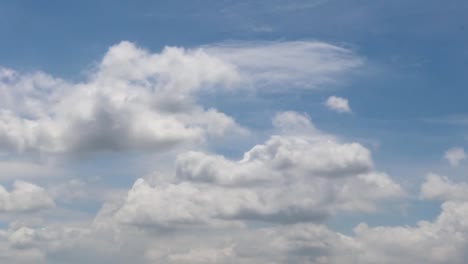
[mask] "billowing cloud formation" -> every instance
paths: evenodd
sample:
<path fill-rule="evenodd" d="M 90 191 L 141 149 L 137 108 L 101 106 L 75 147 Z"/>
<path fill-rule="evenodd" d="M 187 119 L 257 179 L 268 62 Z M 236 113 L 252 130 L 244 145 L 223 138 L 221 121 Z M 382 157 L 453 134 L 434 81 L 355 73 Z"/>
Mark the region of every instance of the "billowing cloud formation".
<path fill-rule="evenodd" d="M 404 195 L 399 185 L 395 183 L 385 174 L 374 172 L 370 152 L 358 143 L 341 143 L 324 136 L 301 134 L 297 135 L 279 135 L 271 137 L 265 144 L 257 145 L 247 152 L 241 160 L 233 161 L 219 155 L 213 155 L 200 152 L 190 152 L 180 155 L 177 161 L 175 176 L 170 180 L 161 180 L 153 187 L 146 180 L 138 179 L 130 191 L 124 203 L 114 215 L 120 222 L 142 226 L 155 226 L 172 227 L 180 225 L 208 223 L 226 220 L 257 220 L 269 222 L 287 222 L 320 221 L 339 210 L 375 211 L 375 202 Z M 300 120 L 306 131 L 311 131 L 313 127 L 306 117 L 288 112 L 276 116 L 275 121 L 288 119 L 296 122 Z"/>
<path fill-rule="evenodd" d="M 214 109 L 205 109 L 196 103 L 195 94 L 201 90 L 220 90 L 231 87 L 245 87 L 252 83 L 259 88 L 263 82 L 279 84 L 297 81 L 300 88 L 331 81 L 335 75 L 344 73 L 362 64 L 361 59 L 346 49 L 319 42 L 256 43 L 210 46 L 194 49 L 167 47 L 160 53 L 151 53 L 126 41 L 111 47 L 84 82 L 71 83 L 40 72 L 28 74 L 22 74 L 6 68 L 0 69 L 0 148 L 4 151 L 25 151 L 58 152 L 139 149 L 162 149 L 186 142 L 199 142 L 211 135 L 222 135 L 228 131 L 243 131 L 233 119 Z"/>
<path fill-rule="evenodd" d="M 241 130 L 231 118 L 213 109 L 206 110 L 196 104 L 192 94 L 198 89 L 216 86 L 228 86 L 239 78 L 234 66 L 198 50 L 187 50 L 176 48 L 166 48 L 159 54 L 152 54 L 128 42 L 123 42 L 110 48 L 92 75 L 85 83 L 71 84 L 42 73 L 28 74 L 23 75 L 4 68 L 0 85 L 1 102 L 0 119 L 0 147 L 4 150 L 31 150 L 45 152 L 87 151 L 129 149 L 137 148 L 161 149 L 183 142 L 194 142 L 202 140 L 206 134 L 221 135 L 228 129 Z"/>
<path fill-rule="evenodd" d="M 337 112 L 342 113 L 348 113 L 352 112 L 347 99 L 340 97 L 335 96 L 331 96 L 325 101 L 325 105 L 330 109 Z"/>
<path fill-rule="evenodd" d="M 13 189 L 9 192 L 2 186 L 0 186 L 0 212 L 20 212 L 35 211 L 54 207 L 55 203 L 51 196 L 41 187 L 34 184 L 22 181 L 15 181 L 13 185 Z"/>
<path fill-rule="evenodd" d="M 303 223 L 288 225 L 276 225 L 258 228 L 250 227 L 230 227 L 218 230 L 196 229 L 181 229 L 168 233 L 164 232 L 132 231 L 124 227 L 116 231 L 106 230 L 97 228 L 85 229 L 62 228 L 58 227 L 37 229 L 25 228 L 6 230 L 0 235 L 0 244 L 5 248 L 0 255 L 7 255 L 3 259 L 10 259 L 14 256 L 18 260 L 26 258 L 29 254 L 36 254 L 35 259 L 20 263 L 55 263 L 56 259 L 69 263 L 78 263 L 76 256 L 86 252 L 86 258 L 91 264 L 104 260 L 122 264 L 131 259 L 136 263 L 173 263 L 177 264 L 190 263 L 304 263 L 370 264 L 372 263 L 395 264 L 427 263 L 432 264 L 450 263 L 463 264 L 467 256 L 465 250 L 468 245 L 468 226 L 466 222 L 468 207 L 467 202 L 446 201 L 442 206 L 442 212 L 433 222 L 421 221 L 415 226 L 383 226 L 371 227 L 364 223 L 355 226 L 353 235 L 345 235 L 331 230 L 325 226 L 312 223 Z"/>

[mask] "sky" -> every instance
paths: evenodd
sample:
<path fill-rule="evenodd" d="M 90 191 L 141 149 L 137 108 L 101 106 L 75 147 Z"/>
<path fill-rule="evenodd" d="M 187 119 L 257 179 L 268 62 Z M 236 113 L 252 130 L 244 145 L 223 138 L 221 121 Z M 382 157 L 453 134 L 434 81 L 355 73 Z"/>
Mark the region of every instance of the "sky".
<path fill-rule="evenodd" d="M 468 2 L 460 0 L 339 0 L 251 1 L 239 0 L 105 1 L 5 1 L 0 2 L 0 262 L 13 264 L 106 263 L 303 263 L 324 264 L 465 263 L 468 240 L 468 164 L 466 150 L 468 143 L 468 51 Z"/>

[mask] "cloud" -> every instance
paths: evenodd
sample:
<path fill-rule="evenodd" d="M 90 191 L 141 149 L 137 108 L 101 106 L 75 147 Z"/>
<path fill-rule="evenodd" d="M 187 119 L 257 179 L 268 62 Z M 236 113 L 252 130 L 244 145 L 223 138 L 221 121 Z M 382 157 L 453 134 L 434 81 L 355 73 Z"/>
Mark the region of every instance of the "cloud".
<path fill-rule="evenodd" d="M 2 186 L 0 186 L 0 212 L 25 212 L 34 211 L 51 208 L 55 207 L 55 202 L 45 190 L 41 187 L 28 182 L 20 181 L 15 181 L 13 185 L 13 189 L 9 192 Z"/>
<path fill-rule="evenodd" d="M 460 162 L 466 159 L 466 154 L 463 148 L 458 147 L 454 147 L 449 149 L 445 152 L 444 157 L 450 164 L 452 166 L 458 166 Z"/>
<path fill-rule="evenodd" d="M 468 202 L 460 201 L 447 201 L 442 204 L 440 215 L 433 221 L 420 221 L 416 226 L 379 226 L 371 227 L 367 224 L 362 223 L 356 226 L 353 234 L 345 235 L 334 231 L 324 226 L 311 223 L 305 223 L 290 225 L 279 225 L 253 229 L 242 229 L 231 233 L 230 240 L 225 240 L 221 237 L 217 242 L 213 242 L 208 239 L 201 243 L 192 242 L 181 247 L 175 247 L 162 252 L 157 246 L 149 247 L 147 255 L 153 260 L 171 263 L 187 263 L 187 257 L 194 256 L 207 258 L 211 257 L 216 258 L 211 263 L 224 263 L 228 262 L 245 263 L 334 263 L 369 264 L 373 263 L 394 264 L 427 263 L 431 264 L 448 263 L 463 264 L 467 256 L 465 248 L 468 244 L 468 226 L 465 220 L 468 215 Z"/>
<path fill-rule="evenodd" d="M 24 227 L 2 231 L 0 237 L 0 244 L 4 250 L 0 253 L 0 258 L 16 261 L 25 260 L 19 263 L 54 263 L 58 262 L 77 263 L 84 258 L 76 258 L 85 252 L 86 263 L 99 263 L 104 260 L 119 264 L 131 260 L 135 263 L 172 263 L 176 264 L 191 263 L 306 263 L 369 264 L 373 263 L 394 264 L 426 263 L 433 264 L 448 263 L 463 264 L 467 256 L 465 248 L 468 244 L 466 219 L 468 212 L 467 202 L 445 202 L 439 215 L 433 222 L 423 221 L 414 226 L 378 226 L 372 227 L 362 222 L 354 228 L 354 233 L 347 235 L 331 230 L 327 226 L 311 223 L 303 223 L 288 225 L 273 225 L 262 227 L 230 227 L 219 230 L 197 229 L 180 229 L 173 232 L 139 232 L 125 227 L 118 229 L 97 229 L 93 227 L 88 229 L 56 226 L 37 228 Z M 29 259 L 25 256 L 35 251 L 35 258 Z"/>
<path fill-rule="evenodd" d="M 23 249 L 27 248 L 32 247 L 36 238 L 36 233 L 34 229 L 27 227 L 22 227 L 18 229 L 11 233 L 8 239 L 10 243 L 14 248 Z"/>
<path fill-rule="evenodd" d="M 45 177 L 56 177 L 65 173 L 60 169 L 55 167 L 51 164 L 42 164 L 38 162 L 33 162 L 25 160 L 11 160 L 1 161 L 0 159 L 0 180 L 9 180 L 21 178 L 22 179 L 28 178 Z"/>
<path fill-rule="evenodd" d="M 32 151 L 46 153 L 116 151 L 137 149 L 166 150 L 182 144 L 197 144 L 211 137 L 216 137 L 231 133 L 246 133 L 245 128 L 240 127 L 232 118 L 214 109 L 206 109 L 197 103 L 197 94 L 203 91 L 218 92 L 246 87 L 256 89 L 264 87 L 279 87 L 315 88 L 322 84 L 335 82 L 338 75 L 342 75 L 363 64 L 362 59 L 347 49 L 320 42 L 253 42 L 221 44 L 189 49 L 166 47 L 159 53 L 152 53 L 129 42 L 124 41 L 111 47 L 82 82 L 72 83 L 41 72 L 21 73 L 5 68 L 0 68 L 0 149 L 4 152 L 19 152 Z"/>
<path fill-rule="evenodd" d="M 449 178 L 441 176 L 432 173 L 427 176 L 425 181 L 421 187 L 420 197 L 424 199 L 435 199 L 444 201 L 451 200 L 464 200 L 468 201 L 468 184 L 462 182 L 460 183 L 456 183 L 452 182 Z"/>
<path fill-rule="evenodd" d="M 219 155 L 214 155 L 201 152 L 186 152 L 178 156 L 174 177 L 160 178 L 153 187 L 144 179 L 138 179 L 128 193 L 122 205 L 113 214 L 119 222 L 132 225 L 171 228 L 179 226 L 207 224 L 216 224 L 227 221 L 256 221 L 289 223 L 300 222 L 319 222 L 340 210 L 353 211 L 374 211 L 376 202 L 384 200 L 402 197 L 404 194 L 400 186 L 392 181 L 388 175 L 373 171 L 373 165 L 369 151 L 358 143 L 342 143 L 333 141 L 328 137 L 309 137 L 302 133 L 296 135 L 281 135 L 273 136 L 263 144 L 256 145 L 244 154 L 241 160 L 231 160 Z M 308 118 L 289 112 L 280 114 L 273 119 L 278 124 L 279 120 L 292 120 L 307 131 L 311 131 L 313 127 Z"/>
<path fill-rule="evenodd" d="M 391 227 L 369 227 L 365 224 L 361 224 L 355 228 L 356 236 L 354 239 L 358 244 L 361 252 L 356 254 L 356 261 L 352 263 L 419 263 L 464 263 L 467 257 L 465 249 L 468 245 L 468 231 L 465 219 L 468 215 L 468 203 L 464 202 L 446 202 L 442 204 L 442 212 L 434 222 L 420 221 L 416 227 L 401 226 Z"/>
<path fill-rule="evenodd" d="M 239 78 L 235 67 L 199 50 L 186 50 L 179 48 L 166 48 L 160 53 L 153 54 L 128 42 L 122 42 L 110 48 L 87 80 L 81 83 L 70 83 L 43 73 L 23 74 L 4 69 L 0 83 L 0 89 L 2 108 L 0 112 L 0 147 L 6 151 L 75 152 L 138 149 L 164 149 L 186 142 L 200 142 L 208 135 L 219 136 L 228 131 L 244 131 L 231 118 L 213 109 L 205 109 L 196 103 L 193 95 L 197 90 L 229 86 Z"/>
<path fill-rule="evenodd" d="M 236 66 L 245 80 L 257 89 L 265 88 L 281 90 L 294 88 L 307 89 L 317 89 L 326 84 L 334 84 L 343 76 L 364 65 L 364 59 L 357 55 L 351 50 L 326 43 L 317 41 L 292 41 L 288 42 L 233 42 L 206 46 L 202 46 L 202 50 Z"/>
<path fill-rule="evenodd" d="M 331 96 L 325 101 L 325 105 L 330 109 L 336 112 L 341 113 L 351 113 L 352 111 L 350 107 L 349 108 L 348 100 L 341 97 Z"/>
<path fill-rule="evenodd" d="M 307 137 L 318 136 L 324 136 L 312 123 L 309 116 L 305 113 L 300 113 L 292 111 L 286 111 L 284 112 L 280 112 L 276 114 L 272 121 L 273 127 L 279 131 L 279 133 L 286 135 L 293 135 L 306 134 Z"/>
<path fill-rule="evenodd" d="M 58 259 L 68 263 L 75 263 L 77 255 L 87 252 L 87 263 L 98 263 L 103 260 L 121 263 L 131 259 L 136 263 L 243 263 L 247 264 L 260 263 L 334 263 L 369 264 L 373 263 L 394 264 L 426 263 L 431 264 L 451 263 L 460 264 L 465 262 L 468 243 L 468 203 L 467 197 L 458 195 L 450 196 L 448 192 L 461 193 L 467 185 L 465 182 L 455 183 L 443 183 L 452 187 L 461 186 L 459 190 L 451 189 L 446 191 L 447 195 L 439 196 L 443 201 L 440 214 L 432 221 L 421 221 L 413 226 L 402 225 L 388 226 L 370 226 L 365 223 L 358 224 L 353 230 L 352 234 L 343 234 L 332 230 L 327 226 L 313 222 L 293 223 L 285 225 L 237 226 L 226 226 L 216 229 L 197 226 L 179 228 L 169 232 L 153 229 L 134 229 L 128 226 L 94 225 L 88 228 L 80 228 L 53 226 L 41 228 L 21 227 L 0 231 L 0 246 L 5 249 L 0 254 L 0 259 L 24 259 L 23 263 L 37 263 L 38 259 L 46 263 L 52 263 Z M 169 219 L 175 211 L 180 214 L 203 213 L 207 211 L 185 211 L 185 204 L 191 201 L 195 204 L 200 202 L 200 193 L 191 193 L 190 199 L 173 197 L 164 201 L 169 210 L 153 216 Z M 144 191 L 139 193 L 153 196 L 154 200 L 148 199 L 145 212 L 152 214 L 157 207 L 151 205 L 162 201 L 155 195 L 165 195 L 165 192 L 152 192 L 152 187 L 144 186 Z M 427 181 L 434 181 L 438 179 L 436 175 L 429 175 Z M 361 190 L 354 188 L 349 188 L 354 194 Z M 372 188 L 377 194 L 383 189 Z M 385 185 L 387 181 L 380 181 L 379 185 Z M 427 188 L 425 182 L 421 189 Z M 144 184 L 140 179 L 137 184 Z M 373 181 L 375 177 L 367 177 Z"/>

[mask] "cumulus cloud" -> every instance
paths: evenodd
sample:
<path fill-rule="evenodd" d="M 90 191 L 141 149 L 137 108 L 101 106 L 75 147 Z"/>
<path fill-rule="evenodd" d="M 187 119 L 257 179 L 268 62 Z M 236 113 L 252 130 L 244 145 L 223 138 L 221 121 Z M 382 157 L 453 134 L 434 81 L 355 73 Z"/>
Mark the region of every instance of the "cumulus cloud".
<path fill-rule="evenodd" d="M 420 197 L 424 199 L 435 199 L 444 201 L 449 200 L 464 200 L 468 201 L 468 184 L 463 182 L 457 183 L 451 181 L 448 177 L 440 176 L 432 173 L 426 176 L 426 180 L 421 187 Z"/>
<path fill-rule="evenodd" d="M 163 149 L 184 142 L 200 142 L 207 135 L 222 135 L 228 131 L 243 131 L 233 119 L 213 109 L 205 109 L 196 103 L 193 95 L 197 90 L 213 87 L 226 87 L 238 80 L 238 74 L 234 66 L 199 50 L 186 50 L 179 48 L 166 48 L 160 53 L 153 54 L 128 42 L 122 42 L 110 48 L 89 78 L 81 83 L 70 83 L 43 73 L 23 74 L 4 69 L 0 83 L 1 104 L 0 115 L 0 147 L 5 151 L 28 151 L 55 152 L 142 149 Z"/>
<path fill-rule="evenodd" d="M 9 192 L 2 186 L 0 186 L 0 212 L 23 212 L 34 211 L 51 208 L 55 206 L 55 202 L 47 192 L 41 187 L 34 184 L 22 181 L 15 181 L 13 185 L 13 189 Z"/>
<path fill-rule="evenodd" d="M 162 179 L 153 186 L 143 179 L 138 179 L 129 192 L 121 208 L 116 211 L 115 216 L 120 222 L 141 226 L 152 226 L 172 227 L 182 225 L 204 224 L 222 221 L 247 221 L 254 220 L 285 223 L 309 221 L 315 222 L 320 221 L 340 210 L 357 211 L 374 211 L 376 201 L 401 197 L 403 192 L 400 186 L 392 181 L 388 175 L 374 171 L 369 150 L 357 143 L 341 143 L 326 137 L 307 136 L 304 132 L 297 135 L 281 135 L 273 136 L 263 144 L 257 145 L 245 153 L 242 159 L 235 161 L 222 156 L 198 152 L 189 152 L 179 155 L 176 164 L 175 175 L 168 180 Z M 276 124 L 281 120 L 292 120 L 307 131 L 311 131 L 313 127 L 308 118 L 289 112 L 280 114 L 273 119 Z"/>
<path fill-rule="evenodd" d="M 217 91 L 237 87 L 251 87 L 260 88 L 264 84 L 280 87 L 285 84 L 306 88 L 333 81 L 335 77 L 361 65 L 363 60 L 349 50 L 321 42 L 278 42 L 221 44 L 191 49 L 166 47 L 159 53 L 152 53 L 129 42 L 124 41 L 111 47 L 83 82 L 71 83 L 41 72 L 31 73 L 21 73 L 5 68 L 0 69 L 0 146 L 3 151 L 74 152 L 138 149 L 161 150 L 183 143 L 195 143 L 203 141 L 208 136 L 220 136 L 232 131 L 245 132 L 232 118 L 214 109 L 206 109 L 196 102 L 196 94 L 203 90 Z"/>
<path fill-rule="evenodd" d="M 168 232 L 155 229 L 151 232 L 147 230 L 134 229 L 120 225 L 117 229 L 107 224 L 104 229 L 94 226 L 89 228 L 55 227 L 36 228 L 22 227 L 0 231 L 0 244 L 4 250 L 0 254 L 0 259 L 6 260 L 17 259 L 25 260 L 19 263 L 51 263 L 58 258 L 66 263 L 75 263 L 77 254 L 87 252 L 87 262 L 94 263 L 104 260 L 119 263 L 132 259 L 136 263 L 172 263 L 176 264 L 193 263 L 306 263 L 369 264 L 373 263 L 394 264 L 426 263 L 431 264 L 451 263 L 460 264 L 465 263 L 468 243 L 468 201 L 466 196 L 451 196 L 447 195 L 439 196 L 442 202 L 440 214 L 432 221 L 421 221 L 413 226 L 404 225 L 388 226 L 371 226 L 365 223 L 358 224 L 353 230 L 353 234 L 343 234 L 332 230 L 326 226 L 312 222 L 294 223 L 284 225 L 246 226 L 225 226 L 221 229 L 213 229 L 202 227 L 188 229 L 181 228 Z M 184 207 L 190 200 L 176 196 L 164 201 L 167 205 L 171 204 L 172 208 L 158 214 L 148 215 L 148 219 L 155 217 L 164 218 L 166 222 L 173 217 L 179 221 L 191 213 L 204 213 L 208 211 L 186 211 Z M 151 213 L 157 208 L 150 203 L 162 202 L 158 195 L 167 195 L 167 192 L 160 190 L 153 192 L 151 186 L 143 186 L 143 190 L 137 191 L 140 195 L 152 195 L 153 200 L 147 199 L 145 212 Z M 456 188 L 447 191 L 461 192 L 465 190 L 467 184 L 463 182 L 457 183 L 450 182 L 444 184 Z M 449 181 L 439 176 L 429 175 L 421 190 L 425 189 L 428 182 L 438 180 Z M 204 199 L 199 197 L 203 193 L 191 193 L 192 203 L 198 203 Z M 388 185 L 392 181 L 379 181 L 379 185 Z M 380 193 L 381 189 L 374 188 L 375 193 Z M 375 194 L 371 194 L 367 199 L 375 198 Z M 367 179 L 375 182 L 374 176 Z M 145 184 L 140 180 L 135 184 Z M 193 219 L 192 215 L 184 219 Z M 359 190 L 353 187 L 348 190 Z"/>
<path fill-rule="evenodd" d="M 468 214 L 468 203 L 464 202 L 456 202 L 450 201 L 442 204 L 442 212 L 434 222 L 422 221 L 418 223 L 415 227 L 402 226 L 390 227 L 370 227 L 365 224 L 361 224 L 355 228 L 356 237 L 354 239 L 358 244 L 361 252 L 356 255 L 356 261 L 352 263 L 407 263 L 464 263 L 467 257 L 465 249 L 468 245 L 468 225 L 466 221 Z"/>
<path fill-rule="evenodd" d="M 454 147 L 449 149 L 445 152 L 444 157 L 450 164 L 452 166 L 457 166 L 461 163 L 460 162 L 466 159 L 466 154 L 463 148 L 458 147 Z"/>
<path fill-rule="evenodd" d="M 176 264 L 193 263 L 306 263 L 369 264 L 373 263 L 394 264 L 426 263 L 433 264 L 449 263 L 462 264 L 466 260 L 467 232 L 466 218 L 468 211 L 467 203 L 447 202 L 442 205 L 442 212 L 433 222 L 421 221 L 415 226 L 381 226 L 371 227 L 364 223 L 355 226 L 353 234 L 347 235 L 331 230 L 325 226 L 312 223 L 304 223 L 289 225 L 278 225 L 256 228 L 227 228 L 219 232 L 203 229 L 192 231 L 186 229 L 169 233 L 133 232 L 128 229 L 111 230 L 85 229 L 56 227 L 36 228 L 25 227 L 2 231 L 0 238 L 0 244 L 4 250 L 0 253 L 0 259 L 14 261 L 21 263 L 55 263 L 59 261 L 70 263 L 78 263 L 85 258 L 88 263 L 99 263 L 104 260 L 116 263 L 124 263 L 131 260 L 135 263 L 172 263 Z M 26 257 L 34 252 L 36 258 Z M 78 260 L 82 253 L 87 253 Z"/>
<path fill-rule="evenodd" d="M 188 263 L 184 257 L 197 256 L 212 257 L 216 259 L 213 263 L 225 263 L 229 261 L 239 263 L 334 263 L 369 264 L 374 263 L 393 264 L 428 263 L 432 264 L 447 263 L 461 264 L 465 262 L 467 255 L 465 250 L 468 245 L 468 224 L 466 220 L 468 215 L 468 201 L 459 197 L 445 197 L 446 201 L 442 204 L 439 216 L 434 221 L 420 221 L 414 226 L 378 226 L 372 227 L 364 223 L 355 226 L 353 234 L 345 235 L 331 230 L 325 226 L 308 223 L 267 227 L 265 228 L 242 230 L 235 232 L 238 236 L 231 236 L 231 240 L 221 240 L 216 243 L 206 241 L 205 245 L 194 243 L 198 246 L 186 247 L 178 247 L 162 252 L 156 247 L 149 247 L 148 254 L 153 260 L 166 261 L 170 263 Z"/>
<path fill-rule="evenodd" d="M 325 101 L 325 105 L 330 109 L 339 113 L 351 113 L 352 111 L 350 107 L 347 99 L 340 97 L 335 96 L 331 96 Z"/>
<path fill-rule="evenodd" d="M 421 187 L 421 199 L 436 199 L 442 201 L 441 212 L 434 221 L 420 221 L 414 226 L 379 226 L 371 227 L 363 222 L 354 228 L 354 235 L 346 238 L 349 243 L 344 246 L 334 247 L 333 254 L 328 258 L 336 260 L 327 263 L 382 263 L 386 264 L 405 263 L 428 263 L 432 264 L 441 263 L 453 263 L 460 264 L 465 263 L 468 256 L 465 249 L 468 245 L 468 224 L 466 220 L 468 215 L 468 198 L 466 194 L 468 186 L 466 182 L 455 183 L 447 178 L 434 174 L 429 174 Z M 347 259 L 341 258 L 347 252 Z"/>

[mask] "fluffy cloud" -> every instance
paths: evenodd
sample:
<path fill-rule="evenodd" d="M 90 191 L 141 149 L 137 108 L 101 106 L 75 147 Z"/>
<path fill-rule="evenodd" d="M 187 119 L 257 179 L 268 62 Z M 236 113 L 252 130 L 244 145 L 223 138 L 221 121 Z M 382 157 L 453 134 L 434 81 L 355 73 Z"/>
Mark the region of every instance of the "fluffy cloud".
<path fill-rule="evenodd" d="M 445 153 L 444 158 L 449 162 L 451 166 L 458 166 L 460 162 L 466 159 L 466 154 L 463 148 L 457 147 L 456 147 L 448 149 Z"/>
<path fill-rule="evenodd" d="M 181 229 L 170 232 L 131 231 L 125 227 L 114 231 L 92 228 L 88 229 L 56 227 L 34 228 L 25 227 L 1 231 L 0 236 L 0 244 L 4 250 L 0 254 L 0 259 L 16 263 L 78 263 L 84 258 L 76 258 L 85 252 L 87 263 L 99 263 L 104 260 L 119 264 L 131 260 L 135 263 L 171 263 L 175 264 L 194 263 L 304 263 L 369 264 L 373 263 L 394 264 L 427 263 L 431 264 L 448 263 L 463 264 L 467 256 L 466 253 L 468 225 L 466 219 L 468 212 L 468 203 L 448 201 L 442 205 L 442 212 L 433 222 L 421 221 L 415 226 L 383 226 L 371 227 L 363 223 L 354 228 L 354 234 L 347 235 L 336 232 L 322 225 L 307 223 L 261 227 L 231 227 L 220 230 L 194 229 Z"/>
<path fill-rule="evenodd" d="M 463 200 L 468 201 L 468 184 L 462 182 L 460 183 L 456 183 L 452 182 L 449 178 L 441 176 L 431 173 L 427 177 L 421 188 L 421 192 L 420 196 L 424 199 L 435 199 L 444 201 L 449 200 Z"/>
<path fill-rule="evenodd" d="M 113 227 L 106 222 L 105 228 L 94 225 L 88 228 L 56 227 L 51 226 L 42 228 L 21 227 L 0 231 L 0 244 L 4 250 L 0 254 L 0 259 L 7 261 L 14 260 L 19 263 L 75 263 L 77 255 L 87 252 L 86 258 L 89 263 L 98 263 L 103 260 L 124 263 L 130 259 L 137 263 L 171 263 L 175 264 L 194 263 L 320 263 L 327 264 L 332 263 L 369 264 L 373 263 L 394 264 L 427 263 L 432 264 L 451 263 L 460 264 L 465 263 L 467 255 L 465 250 L 468 245 L 468 203 L 466 197 L 459 196 L 439 195 L 437 199 L 442 200 L 441 213 L 432 221 L 421 221 L 413 226 L 378 226 L 372 227 L 365 223 L 355 226 L 353 234 L 346 235 L 332 230 L 325 226 L 311 222 L 284 225 L 248 226 L 227 226 L 217 229 L 195 226 L 191 228 L 179 228 L 171 231 L 154 229 L 134 229 L 130 227 L 118 225 Z M 174 196 L 162 201 L 158 195 L 164 196 L 170 194 L 163 190 L 153 191 L 158 187 L 145 186 L 143 181 L 139 180 L 134 188 L 135 192 L 152 196 L 145 205 L 148 213 L 157 208 L 152 204 L 161 202 L 172 208 L 147 217 L 153 221 L 155 216 L 170 222 L 175 219 L 181 220 L 189 214 L 207 213 L 200 208 L 195 211 L 187 212 L 184 207 L 191 201 L 195 204 L 203 202 L 203 193 L 191 193 L 190 198 Z M 435 175 L 429 175 L 422 187 L 422 193 L 437 180 L 443 181 L 457 192 L 462 191 L 466 188 L 466 183 L 454 183 Z M 371 194 L 367 199 L 376 198 L 375 194 Z M 375 193 L 380 193 L 381 189 L 374 188 Z M 382 181 L 380 186 L 391 182 Z M 221 195 L 215 198 L 224 201 Z M 185 219 L 194 219 L 192 215 Z M 126 200 L 139 198 L 135 196 Z M 359 190 L 353 187 L 350 191 Z M 368 177 L 374 181 L 375 177 Z"/>
<path fill-rule="evenodd" d="M 143 179 L 137 180 L 127 196 L 122 206 L 114 213 L 117 220 L 123 223 L 145 226 L 172 227 L 182 225 L 203 224 L 229 220 L 234 221 L 259 220 L 269 222 L 287 222 L 320 221 L 339 210 L 362 211 L 375 211 L 375 202 L 403 196 L 403 192 L 400 186 L 392 181 L 390 177 L 382 173 L 374 172 L 370 152 L 358 143 L 341 143 L 325 136 L 315 135 L 307 136 L 305 132 L 296 135 L 289 134 L 273 136 L 263 144 L 257 145 L 244 154 L 243 158 L 237 161 L 228 159 L 219 155 L 213 155 L 200 152 L 188 152 L 178 156 L 174 178 L 158 180 L 154 187 Z M 307 117 L 287 112 L 278 115 L 274 120 L 275 124 L 284 124 L 285 120 L 300 124 L 307 132 L 314 129 Z"/>
<path fill-rule="evenodd" d="M 245 132 L 233 119 L 214 109 L 205 109 L 196 102 L 196 94 L 203 90 L 217 91 L 237 87 L 260 87 L 264 84 L 274 84 L 279 87 L 285 84 L 302 88 L 312 87 L 334 80 L 336 76 L 362 65 L 363 61 L 350 50 L 319 42 L 277 42 L 224 44 L 191 49 L 168 47 L 157 53 L 152 53 L 125 41 L 111 47 L 83 82 L 73 83 L 40 72 L 21 74 L 10 69 L 0 68 L 0 150 L 5 151 L 79 152 L 111 150 L 141 149 L 162 150 L 183 143 L 195 143 L 203 141 L 208 136 L 218 136 L 232 131 Z"/>
<path fill-rule="evenodd" d="M 348 113 L 352 112 L 347 99 L 340 97 L 335 96 L 331 96 L 325 101 L 325 105 L 330 109 L 339 113 Z"/>
<path fill-rule="evenodd" d="M 3 106 L 0 110 L 0 147 L 4 150 L 55 152 L 133 149 L 163 149 L 184 142 L 199 142 L 207 135 L 222 135 L 228 130 L 242 130 L 231 118 L 213 109 L 205 109 L 196 103 L 192 94 L 198 90 L 213 87 L 227 87 L 239 78 L 235 67 L 199 50 L 187 50 L 176 48 L 167 48 L 158 54 L 152 54 L 128 42 L 123 42 L 110 48 L 95 70 L 85 82 L 73 84 L 52 77 L 43 73 L 23 74 L 4 69 L 0 83 L 0 102 Z"/>
<path fill-rule="evenodd" d="M 454 263 L 458 264 L 465 263 L 468 256 L 465 249 L 468 245 L 468 198 L 466 194 L 468 186 L 465 182 L 455 183 L 451 181 L 446 177 L 442 177 L 435 174 L 429 174 L 421 187 L 421 199 L 436 199 L 442 201 L 441 212 L 434 221 L 419 221 L 416 226 L 382 226 L 370 227 L 364 223 L 360 224 L 354 228 L 354 236 L 347 239 L 353 242 L 346 247 L 337 248 L 333 255 L 339 259 L 343 252 L 352 252 L 347 261 L 332 261 L 326 263 L 382 263 L 386 264 L 407 263 Z"/>
<path fill-rule="evenodd" d="M 465 263 L 467 255 L 465 250 L 468 245 L 468 222 L 466 221 L 468 214 L 468 202 L 459 202 L 449 201 L 442 204 L 442 212 L 434 222 L 420 221 L 416 227 L 403 226 L 389 227 L 369 227 L 365 224 L 361 224 L 355 228 L 356 235 L 354 239 L 358 244 L 361 252 L 355 255 L 358 257 L 354 263 L 373 263 L 377 262 L 386 264 L 407 263 Z"/>
<path fill-rule="evenodd" d="M 381 226 L 371 227 L 363 222 L 354 228 L 354 234 L 346 235 L 335 232 L 324 226 L 308 223 L 268 227 L 256 229 L 240 230 L 229 240 L 220 239 L 216 242 L 211 242 L 208 238 L 204 244 L 193 242 L 192 246 L 184 246 L 162 251 L 155 247 L 150 247 L 147 254 L 152 260 L 170 263 L 187 263 L 190 258 L 204 260 L 209 263 L 227 263 L 231 262 L 242 263 L 332 263 L 370 264 L 374 263 L 393 264 L 428 263 L 432 264 L 447 263 L 464 264 L 467 256 L 465 249 L 468 245 L 468 204 L 466 198 L 456 197 L 444 197 L 440 215 L 433 221 L 421 221 L 414 226 Z M 456 184 L 451 182 L 452 187 L 461 185 L 461 189 L 466 187 L 464 183 Z M 433 175 L 426 181 L 433 181 Z"/>
<path fill-rule="evenodd" d="M 27 182 L 21 181 L 15 181 L 13 185 L 13 189 L 9 192 L 2 186 L 0 186 L 0 212 L 22 212 L 35 211 L 43 209 L 51 208 L 55 206 L 54 200 L 51 197 L 43 188 L 33 184 Z"/>

